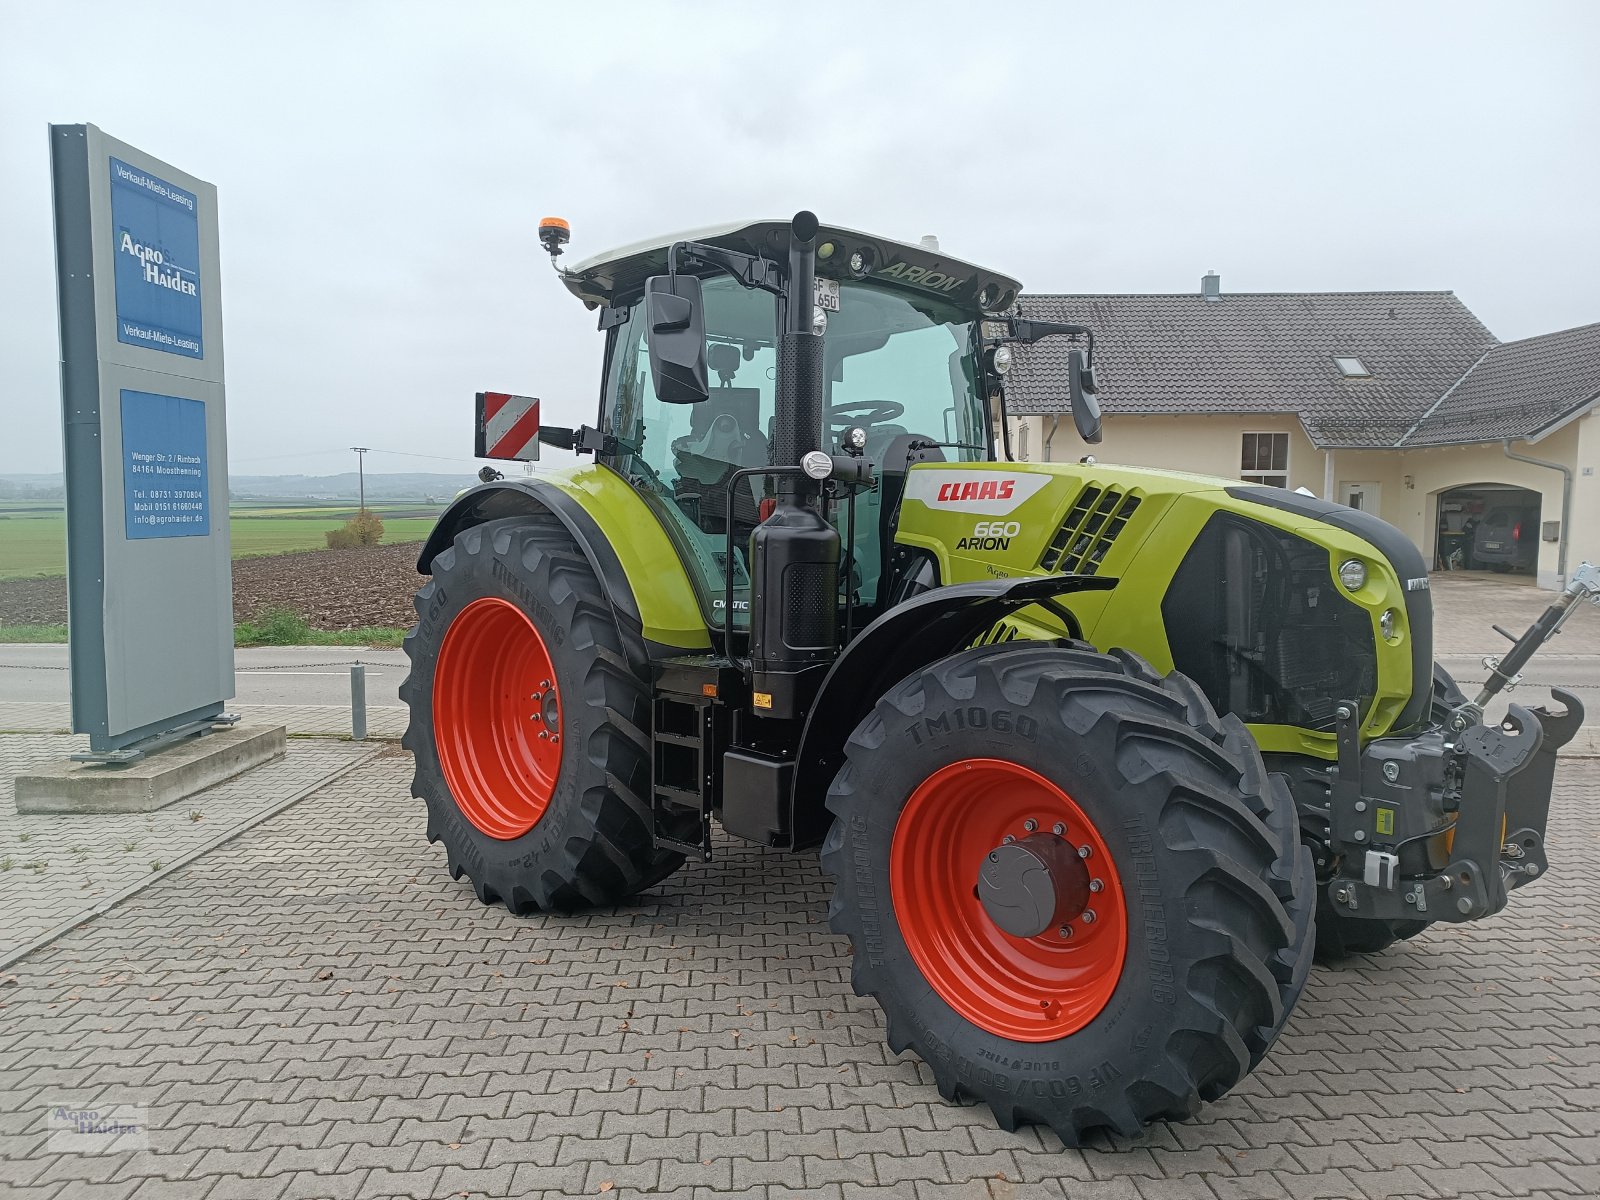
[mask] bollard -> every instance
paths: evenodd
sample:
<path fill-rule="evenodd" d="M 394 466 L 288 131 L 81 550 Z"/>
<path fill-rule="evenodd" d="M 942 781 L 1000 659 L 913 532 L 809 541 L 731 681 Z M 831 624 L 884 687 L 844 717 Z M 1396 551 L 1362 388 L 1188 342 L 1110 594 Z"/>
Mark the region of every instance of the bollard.
<path fill-rule="evenodd" d="M 351 666 L 352 738 L 357 741 L 365 740 L 367 733 L 367 719 L 364 664 L 357 662 Z"/>

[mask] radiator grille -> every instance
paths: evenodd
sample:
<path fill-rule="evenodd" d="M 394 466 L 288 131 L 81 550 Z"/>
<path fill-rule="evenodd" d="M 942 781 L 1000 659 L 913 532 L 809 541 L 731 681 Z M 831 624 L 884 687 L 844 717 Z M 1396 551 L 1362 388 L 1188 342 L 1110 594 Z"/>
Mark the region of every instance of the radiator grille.
<path fill-rule="evenodd" d="M 1141 497 L 1134 493 L 1091 484 L 1086 486 L 1073 505 L 1040 560 L 1041 569 L 1051 572 L 1093 575 L 1141 502 Z"/>

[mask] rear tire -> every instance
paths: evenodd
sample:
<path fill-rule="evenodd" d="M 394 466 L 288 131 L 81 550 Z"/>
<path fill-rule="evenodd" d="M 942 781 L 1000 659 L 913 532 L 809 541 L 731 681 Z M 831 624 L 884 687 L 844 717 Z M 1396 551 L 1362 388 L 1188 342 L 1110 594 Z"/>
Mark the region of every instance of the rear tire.
<path fill-rule="evenodd" d="M 1198 689 L 1183 676 L 1161 676 L 1135 656 L 1053 644 L 976 648 L 935 663 L 892 688 L 853 734 L 827 802 L 835 817 L 821 859 L 835 886 L 829 919 L 853 943 L 853 987 L 883 1007 L 891 1049 L 916 1051 L 930 1066 L 943 1096 L 968 1095 L 988 1103 L 1001 1127 L 1046 1123 L 1071 1147 L 1103 1128 L 1131 1137 L 1152 1120 L 1185 1118 L 1232 1088 L 1260 1061 L 1280 1031 L 1309 973 L 1315 882 L 1288 790 L 1266 772 L 1252 738 L 1237 719 L 1217 716 Z M 984 862 L 981 842 L 1037 806 L 1041 830 L 1059 818 L 1069 845 L 1082 839 L 1101 887 L 1091 899 L 1099 920 L 1024 938 L 985 929 L 973 914 L 984 909 L 958 864 Z M 1095 939 L 1114 931 L 1123 941 L 1120 958 Z M 974 789 L 964 772 L 988 772 L 995 786 Z"/>
<path fill-rule="evenodd" d="M 429 841 L 443 841 L 452 878 L 468 876 L 481 903 L 503 902 L 513 914 L 614 904 L 670 875 L 684 859 L 654 848 L 650 807 L 649 688 L 629 667 L 623 640 L 591 565 L 556 519 L 518 516 L 465 529 L 432 563 L 432 577 L 415 595 L 418 622 L 404 640 L 412 671 L 399 690 L 411 713 L 403 743 L 416 757 L 412 793 L 427 803 Z"/>

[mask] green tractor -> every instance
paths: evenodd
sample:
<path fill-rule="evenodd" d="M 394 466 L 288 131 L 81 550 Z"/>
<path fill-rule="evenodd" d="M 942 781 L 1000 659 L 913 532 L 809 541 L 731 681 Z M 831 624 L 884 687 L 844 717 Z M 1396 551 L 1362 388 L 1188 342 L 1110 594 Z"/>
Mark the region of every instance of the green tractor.
<path fill-rule="evenodd" d="M 479 395 L 478 454 L 527 460 L 543 441 L 593 460 L 529 478 L 487 477 L 448 508 L 422 551 L 407 683 L 414 785 L 453 876 L 517 914 L 615 904 L 715 851 L 712 827 L 775 850 L 821 849 L 833 927 L 852 942 L 854 987 L 882 1005 L 890 1046 L 922 1056 L 944 1095 L 981 1098 L 1003 1127 L 1046 1123 L 1067 1143 L 1190 1115 L 1235 1085 L 1264 1058 L 1300 995 L 1313 959 L 1376 951 L 1429 925 L 1489 917 L 1546 868 L 1544 837 L 1556 752 L 1582 721 L 1577 699 L 1557 691 L 1564 713 L 1510 706 L 1504 720 L 1485 725 L 1482 708 L 1600 581 L 1587 565 L 1470 702 L 1433 662 L 1429 578 L 1416 548 L 1374 516 L 1274 487 L 1095 463 L 1023 463 L 995 453 L 1011 358 L 1048 339 L 1085 440 L 1099 440 L 1091 330 L 1018 316 L 1016 281 L 939 251 L 831 226 L 806 213 L 635 245 L 563 270 L 564 221 L 539 230 L 564 285 L 598 315 L 606 354 L 596 427 L 540 427 L 536 402 L 495 392 Z"/>

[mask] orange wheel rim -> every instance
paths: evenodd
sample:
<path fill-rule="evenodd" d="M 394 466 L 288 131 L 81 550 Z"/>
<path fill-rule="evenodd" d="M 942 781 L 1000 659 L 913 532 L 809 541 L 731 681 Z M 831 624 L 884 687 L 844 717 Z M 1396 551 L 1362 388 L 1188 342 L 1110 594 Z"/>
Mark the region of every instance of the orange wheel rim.
<path fill-rule="evenodd" d="M 933 989 L 963 1017 L 992 1034 L 1022 1042 L 1051 1042 L 1081 1030 L 1105 1008 L 1116 988 L 1127 955 L 1128 921 L 1122 884 L 1106 844 L 1096 826 L 1066 792 L 1045 777 L 1016 764 L 994 759 L 967 759 L 933 772 L 911 795 L 897 821 L 889 855 L 891 891 L 901 933 L 915 962 Z M 976 878 L 987 856 L 997 847 L 1046 833 L 1061 837 L 1088 870 L 1090 894 L 1083 911 L 1033 937 L 1014 936 L 997 925 L 977 893 Z"/>
<path fill-rule="evenodd" d="M 471 602 L 456 616 L 443 639 L 435 669 L 433 693 L 435 743 L 442 772 L 460 811 L 476 828 L 491 837 L 508 841 L 526 834 L 546 814 L 559 774 L 562 752 L 561 705 L 553 664 L 543 638 L 523 611 L 510 601 L 488 596 Z"/>

